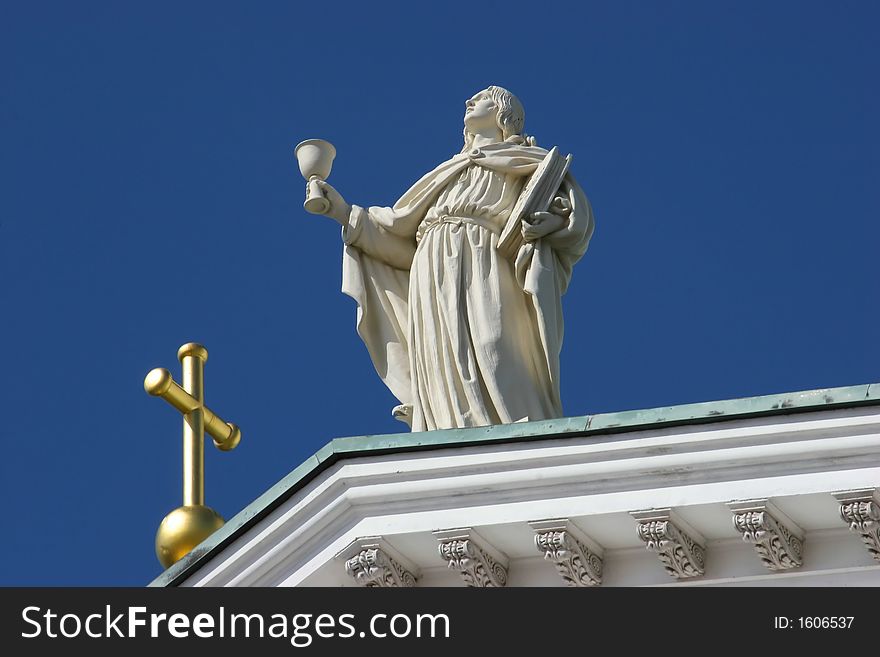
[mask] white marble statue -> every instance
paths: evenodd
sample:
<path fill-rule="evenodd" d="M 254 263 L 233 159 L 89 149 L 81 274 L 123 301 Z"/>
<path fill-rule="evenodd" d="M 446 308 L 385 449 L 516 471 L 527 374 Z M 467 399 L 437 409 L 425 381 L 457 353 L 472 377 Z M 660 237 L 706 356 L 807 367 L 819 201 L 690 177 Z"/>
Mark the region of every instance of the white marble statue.
<path fill-rule="evenodd" d="M 560 417 L 559 358 L 563 335 L 561 303 L 575 264 L 585 252 L 594 227 L 591 207 L 581 188 L 565 170 L 560 171 L 548 211 L 529 213 L 516 221 L 514 249 L 497 248 L 523 189 L 549 153 L 523 133 L 524 111 L 518 99 L 502 87 L 491 86 L 466 102 L 463 150 L 422 177 L 391 208 L 350 205 L 328 182 L 316 179 L 329 205 L 324 213 L 343 225 L 343 291 L 358 303 L 357 329 L 382 380 L 400 401 L 393 413 L 416 431 L 486 425 Z"/>

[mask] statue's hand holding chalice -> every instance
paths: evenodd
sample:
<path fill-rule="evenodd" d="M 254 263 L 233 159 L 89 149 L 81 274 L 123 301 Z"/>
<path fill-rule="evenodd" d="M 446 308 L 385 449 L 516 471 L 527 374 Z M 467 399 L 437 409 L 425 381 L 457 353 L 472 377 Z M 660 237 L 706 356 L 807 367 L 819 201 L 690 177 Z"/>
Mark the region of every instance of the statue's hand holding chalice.
<path fill-rule="evenodd" d="M 307 181 L 304 209 L 310 213 L 328 215 L 343 225 L 347 222 L 351 207 L 344 199 L 325 179 L 329 176 L 336 153 L 335 147 L 327 141 L 319 139 L 310 139 L 302 142 L 296 146 L 295 153 L 301 173 Z"/>

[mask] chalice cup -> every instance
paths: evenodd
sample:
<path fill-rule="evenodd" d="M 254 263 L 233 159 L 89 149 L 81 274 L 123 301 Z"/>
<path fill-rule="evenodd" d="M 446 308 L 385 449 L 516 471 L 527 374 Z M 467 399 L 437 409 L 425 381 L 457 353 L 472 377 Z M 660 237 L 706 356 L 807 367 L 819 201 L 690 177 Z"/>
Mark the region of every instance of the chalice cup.
<path fill-rule="evenodd" d="M 298 144 L 295 149 L 295 153 L 301 173 L 308 182 L 306 198 L 303 205 L 305 210 L 314 214 L 325 214 L 330 208 L 330 204 L 317 182 L 325 180 L 329 176 L 336 153 L 335 147 L 327 141 L 320 139 L 308 139 Z"/>

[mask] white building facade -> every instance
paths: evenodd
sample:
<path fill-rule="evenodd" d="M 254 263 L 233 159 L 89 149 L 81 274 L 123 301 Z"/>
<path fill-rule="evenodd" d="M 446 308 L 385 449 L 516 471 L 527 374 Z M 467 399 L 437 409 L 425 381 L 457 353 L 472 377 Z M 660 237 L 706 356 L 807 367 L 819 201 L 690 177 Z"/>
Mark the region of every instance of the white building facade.
<path fill-rule="evenodd" d="M 153 582 L 157 586 L 580 586 L 880 586 L 880 383 L 663 408 L 471 429 L 334 439 Z"/>

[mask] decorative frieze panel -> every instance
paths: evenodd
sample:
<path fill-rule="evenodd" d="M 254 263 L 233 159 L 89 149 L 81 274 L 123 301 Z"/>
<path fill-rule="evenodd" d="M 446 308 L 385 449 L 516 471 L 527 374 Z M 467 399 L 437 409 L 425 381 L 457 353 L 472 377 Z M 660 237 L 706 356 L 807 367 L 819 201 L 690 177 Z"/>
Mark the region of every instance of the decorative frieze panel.
<path fill-rule="evenodd" d="M 505 587 L 508 579 L 508 560 L 505 555 L 493 547 L 471 528 L 435 531 L 433 534 L 439 542 L 439 552 L 449 568 L 458 571 L 466 585 L 470 587 Z"/>
<path fill-rule="evenodd" d="M 880 561 L 880 495 L 875 487 L 841 492 L 833 495 L 840 504 L 840 516 L 849 526 L 851 531 L 858 534 L 872 556 L 876 561 Z"/>
<path fill-rule="evenodd" d="M 398 553 L 380 537 L 365 537 L 357 539 L 336 556 L 344 561 L 345 571 L 360 585 L 366 587 L 415 587 L 418 571 L 403 556 Z"/>
<path fill-rule="evenodd" d="M 701 536 L 681 519 L 674 515 L 670 508 L 634 512 L 630 514 L 638 523 L 637 529 L 639 538 L 645 542 L 647 549 L 655 552 L 668 574 L 679 579 L 684 579 L 702 576 L 705 572 L 705 543 Z"/>
<path fill-rule="evenodd" d="M 535 544 L 546 560 L 552 562 L 567 585 L 571 587 L 580 587 L 597 586 L 601 584 L 603 568 L 602 549 L 567 519 L 554 519 L 556 520 L 537 521 L 529 523 L 535 532 Z"/>
<path fill-rule="evenodd" d="M 763 564 L 772 571 L 788 570 L 801 567 L 803 563 L 804 535 L 802 530 L 767 499 L 741 501 L 727 504 L 733 513 L 733 524 L 744 540 L 753 545 Z"/>

